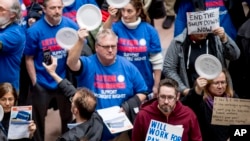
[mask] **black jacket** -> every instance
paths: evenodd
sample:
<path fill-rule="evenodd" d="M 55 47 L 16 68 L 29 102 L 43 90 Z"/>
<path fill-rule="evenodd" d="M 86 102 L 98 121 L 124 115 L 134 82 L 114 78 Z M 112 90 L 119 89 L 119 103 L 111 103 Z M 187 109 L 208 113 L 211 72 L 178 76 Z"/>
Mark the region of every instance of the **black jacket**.
<path fill-rule="evenodd" d="M 239 96 L 241 98 L 250 99 L 250 94 L 246 91 L 249 91 L 250 83 L 249 84 L 250 76 L 250 32 L 250 19 L 249 19 L 243 24 L 242 24 L 241 28 L 239 28 L 237 37 L 236 38 L 236 42 L 239 48 L 241 53 L 239 59 L 235 60 L 236 61 L 231 61 L 229 65 L 229 69 L 228 69 L 232 79 L 233 85 L 235 91 Z"/>
<path fill-rule="evenodd" d="M 100 141 L 101 139 L 103 128 L 103 124 L 102 119 L 95 111 L 91 117 L 90 119 L 83 123 L 78 125 L 62 135 L 62 136 L 57 139 L 57 141 L 78 141 L 82 140 L 87 139 L 87 141 Z"/>
<path fill-rule="evenodd" d="M 90 119 L 83 123 L 78 125 L 62 135 L 63 136 L 58 137 L 57 141 L 79 141 L 83 139 L 87 139 L 89 141 L 97 141 L 101 140 L 102 133 L 103 129 L 103 125 L 102 118 L 95 112 L 94 112 L 91 117 Z M 70 83 L 67 79 L 63 79 L 58 85 L 59 88 L 65 96 L 69 98 L 73 96 L 76 93 L 76 89 L 71 82 Z"/>

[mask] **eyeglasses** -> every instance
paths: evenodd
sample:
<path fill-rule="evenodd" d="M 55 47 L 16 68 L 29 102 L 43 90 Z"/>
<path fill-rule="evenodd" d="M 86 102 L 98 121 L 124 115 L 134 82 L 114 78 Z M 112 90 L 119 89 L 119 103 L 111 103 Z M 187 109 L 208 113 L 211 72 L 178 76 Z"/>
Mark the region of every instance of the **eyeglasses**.
<path fill-rule="evenodd" d="M 103 46 L 105 45 L 100 45 L 98 42 L 97 45 L 107 50 L 111 48 L 112 50 L 116 48 L 118 46 L 116 45 L 107 45 Z"/>
<path fill-rule="evenodd" d="M 162 100 L 164 100 L 165 102 L 166 98 L 169 102 L 172 102 L 176 97 L 175 96 L 167 95 L 159 95 L 159 99 Z"/>
<path fill-rule="evenodd" d="M 0 100 L 1 102 L 5 102 L 9 101 L 10 102 L 14 102 L 14 98 L 1 98 Z"/>
<path fill-rule="evenodd" d="M 217 86 L 222 85 L 223 86 L 227 85 L 227 82 L 225 81 L 218 81 L 216 82 L 212 82 L 213 85 Z"/>
<path fill-rule="evenodd" d="M 70 102 L 73 102 L 73 97 L 72 95 L 69 99 Z"/>

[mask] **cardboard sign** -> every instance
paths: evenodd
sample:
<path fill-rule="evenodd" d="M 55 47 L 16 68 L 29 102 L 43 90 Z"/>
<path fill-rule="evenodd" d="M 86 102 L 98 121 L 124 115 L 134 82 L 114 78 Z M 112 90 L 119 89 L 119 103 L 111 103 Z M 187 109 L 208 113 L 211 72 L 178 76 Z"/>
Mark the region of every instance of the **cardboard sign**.
<path fill-rule="evenodd" d="M 248 99 L 231 98 L 221 97 L 215 97 L 214 100 L 213 112 L 212 117 L 212 124 L 217 125 L 250 125 L 250 100 Z"/>
<path fill-rule="evenodd" d="M 195 12 L 188 12 L 186 13 L 187 19 L 187 24 L 188 34 L 195 34 L 210 33 L 215 29 L 219 27 L 219 8 L 210 9 L 210 10 Z"/>
<path fill-rule="evenodd" d="M 154 120 L 151 120 L 148 130 L 147 135 L 145 141 L 178 141 L 176 140 L 181 141 L 184 128 L 182 128 L 182 126 L 173 125 L 158 121 Z"/>

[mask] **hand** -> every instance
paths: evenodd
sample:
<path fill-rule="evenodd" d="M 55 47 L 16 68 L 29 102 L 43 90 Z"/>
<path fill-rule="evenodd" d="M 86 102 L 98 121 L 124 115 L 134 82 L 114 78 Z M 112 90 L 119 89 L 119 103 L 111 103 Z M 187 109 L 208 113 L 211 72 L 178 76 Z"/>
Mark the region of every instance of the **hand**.
<path fill-rule="evenodd" d="M 153 98 L 157 98 L 158 94 L 158 87 L 157 86 L 153 86 Z"/>
<path fill-rule="evenodd" d="M 121 112 L 125 112 L 122 106 L 119 111 L 119 114 Z"/>
<path fill-rule="evenodd" d="M 48 73 L 52 75 L 54 73 L 55 73 L 57 66 L 57 58 L 53 56 L 51 56 L 52 63 L 50 65 L 46 65 L 43 61 L 43 65 Z"/>
<path fill-rule="evenodd" d="M 207 84 L 208 84 L 208 80 L 202 77 L 198 77 L 196 80 L 196 84 L 195 89 L 197 94 L 201 94 L 201 93 L 204 89 Z"/>
<path fill-rule="evenodd" d="M 212 32 L 216 35 L 219 36 L 221 40 L 223 43 L 227 42 L 227 37 L 225 33 L 225 31 L 223 27 L 220 27 L 216 29 Z"/>
<path fill-rule="evenodd" d="M 85 39 L 89 34 L 86 28 L 82 27 L 84 28 L 79 29 L 78 32 L 79 39 L 83 41 L 84 39 L 85 41 Z"/>
<path fill-rule="evenodd" d="M 183 93 L 184 96 L 188 95 L 188 94 L 190 90 L 189 88 L 188 88 L 184 90 Z"/>
<path fill-rule="evenodd" d="M 36 21 L 36 19 L 34 18 L 30 18 L 29 17 L 28 22 L 29 27 L 33 25 Z"/>
<path fill-rule="evenodd" d="M 109 6 L 108 9 L 109 15 L 110 13 L 111 18 L 116 18 L 118 11 L 118 9 L 111 6 Z"/>
<path fill-rule="evenodd" d="M 36 130 L 36 125 L 33 120 L 31 120 L 29 125 L 28 128 L 30 129 L 28 129 L 30 133 L 30 138 L 32 138 L 34 134 L 34 133 Z"/>

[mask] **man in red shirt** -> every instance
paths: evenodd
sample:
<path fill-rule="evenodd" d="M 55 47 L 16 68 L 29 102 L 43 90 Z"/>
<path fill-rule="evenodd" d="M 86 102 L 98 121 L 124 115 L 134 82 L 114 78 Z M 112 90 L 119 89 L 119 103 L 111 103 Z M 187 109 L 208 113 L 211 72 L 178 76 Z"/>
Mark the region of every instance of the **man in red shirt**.
<path fill-rule="evenodd" d="M 192 110 L 188 107 L 183 105 L 182 104 L 179 100 L 180 94 L 180 92 L 178 92 L 178 84 L 175 80 L 167 78 L 161 81 L 159 87 L 158 94 L 157 98 L 148 101 L 142 105 L 140 110 L 136 117 L 134 124 L 134 127 L 132 131 L 132 141 L 145 141 L 145 139 L 147 135 L 147 133 L 151 120 L 154 120 L 167 123 L 173 125 L 179 125 L 183 127 L 184 129 L 182 136 L 182 141 L 202 141 L 202 138 L 199 125 L 196 116 Z"/>

